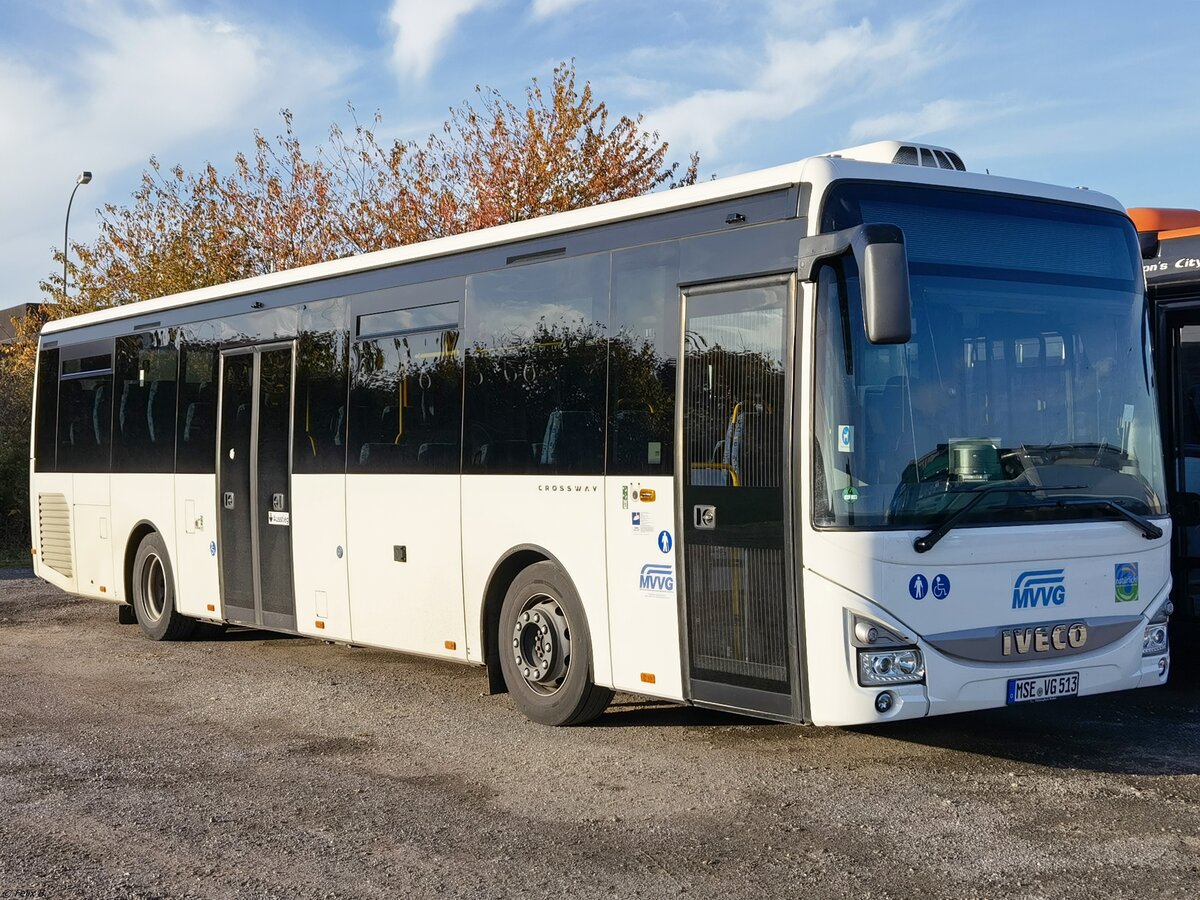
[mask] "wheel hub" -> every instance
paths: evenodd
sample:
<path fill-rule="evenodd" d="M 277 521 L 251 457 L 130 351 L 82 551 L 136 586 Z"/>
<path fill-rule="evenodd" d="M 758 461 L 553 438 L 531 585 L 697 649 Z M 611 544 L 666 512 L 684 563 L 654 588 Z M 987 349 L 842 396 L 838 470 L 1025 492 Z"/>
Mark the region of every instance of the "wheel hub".
<path fill-rule="evenodd" d="M 560 686 L 569 666 L 571 646 L 565 615 L 557 602 L 543 594 L 530 599 L 519 616 L 513 631 L 511 648 L 519 672 L 526 681 L 543 693 L 551 693 Z"/>

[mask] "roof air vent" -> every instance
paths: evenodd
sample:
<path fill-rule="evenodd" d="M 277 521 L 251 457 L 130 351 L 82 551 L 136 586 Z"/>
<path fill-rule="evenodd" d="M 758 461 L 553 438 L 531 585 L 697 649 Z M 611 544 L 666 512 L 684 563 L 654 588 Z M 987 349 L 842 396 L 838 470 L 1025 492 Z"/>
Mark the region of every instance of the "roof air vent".
<path fill-rule="evenodd" d="M 827 155 L 859 161 L 906 165 L 962 171 L 967 169 L 958 153 L 943 147 L 893 141 L 879 141 L 873 143 L 840 150 Z"/>

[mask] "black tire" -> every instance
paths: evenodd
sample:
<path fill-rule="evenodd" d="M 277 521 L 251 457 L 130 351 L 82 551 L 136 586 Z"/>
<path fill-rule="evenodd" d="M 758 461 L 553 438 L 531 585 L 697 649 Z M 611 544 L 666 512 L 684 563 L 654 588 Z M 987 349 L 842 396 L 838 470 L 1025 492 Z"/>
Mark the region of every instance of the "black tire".
<path fill-rule="evenodd" d="M 138 624 L 145 636 L 154 641 L 185 639 L 191 635 L 196 625 L 195 620 L 182 615 L 175 609 L 175 591 L 173 573 L 165 546 L 159 534 L 153 531 L 143 539 L 135 556 L 132 574 L 132 598 Z"/>
<path fill-rule="evenodd" d="M 518 710 L 532 721 L 551 726 L 575 725 L 591 721 L 602 713 L 612 699 L 612 690 L 594 684 L 589 630 L 582 605 L 570 581 L 558 566 L 550 562 L 539 562 L 523 570 L 510 585 L 502 605 L 497 638 L 501 668 L 505 682 Z"/>

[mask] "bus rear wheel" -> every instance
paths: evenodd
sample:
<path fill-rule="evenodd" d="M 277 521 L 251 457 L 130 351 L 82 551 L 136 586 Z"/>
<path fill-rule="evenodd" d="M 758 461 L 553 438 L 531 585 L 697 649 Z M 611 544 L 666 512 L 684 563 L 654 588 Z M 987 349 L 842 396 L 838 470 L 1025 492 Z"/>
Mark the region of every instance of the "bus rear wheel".
<path fill-rule="evenodd" d="M 500 663 L 505 682 L 518 710 L 534 722 L 556 726 L 582 724 L 598 717 L 611 701 L 613 691 L 593 684 L 590 638 L 582 605 L 570 581 L 558 566 L 550 562 L 540 562 L 526 568 L 512 582 L 502 604 L 498 634 Z"/>
<path fill-rule="evenodd" d="M 196 624 L 194 620 L 180 614 L 175 607 L 175 592 L 173 574 L 163 540 L 158 533 L 152 532 L 143 538 L 135 556 L 132 575 L 132 597 L 138 623 L 144 635 L 154 641 L 184 639 L 191 635 Z"/>

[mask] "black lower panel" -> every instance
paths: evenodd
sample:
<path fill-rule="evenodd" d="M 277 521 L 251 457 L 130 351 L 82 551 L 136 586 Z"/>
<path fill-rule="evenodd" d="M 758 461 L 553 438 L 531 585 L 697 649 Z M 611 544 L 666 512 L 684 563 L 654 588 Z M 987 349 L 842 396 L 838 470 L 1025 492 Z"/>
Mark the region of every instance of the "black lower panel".
<path fill-rule="evenodd" d="M 789 650 L 783 550 L 692 544 L 686 548 L 689 596 L 691 670 L 693 678 L 710 680 L 767 691 L 790 692 L 788 673 Z"/>

